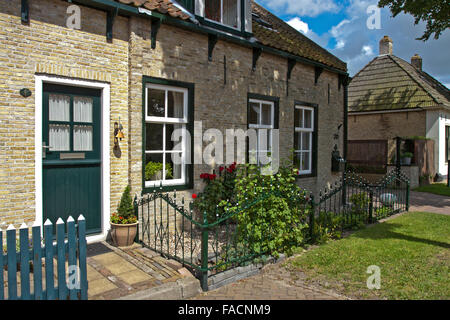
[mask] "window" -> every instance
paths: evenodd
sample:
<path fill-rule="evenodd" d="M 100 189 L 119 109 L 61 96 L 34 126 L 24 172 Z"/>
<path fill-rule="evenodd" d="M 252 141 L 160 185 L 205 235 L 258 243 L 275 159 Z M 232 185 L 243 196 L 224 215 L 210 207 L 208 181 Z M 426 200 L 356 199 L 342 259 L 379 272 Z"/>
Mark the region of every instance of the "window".
<path fill-rule="evenodd" d="M 313 174 L 313 150 L 315 126 L 315 110 L 313 107 L 305 106 L 295 106 L 294 123 L 295 128 L 294 139 L 294 166 L 299 169 L 299 175 L 306 175 Z"/>
<path fill-rule="evenodd" d="M 205 0 L 205 18 L 222 24 L 231 27 L 238 29 L 240 28 L 240 0 Z"/>
<path fill-rule="evenodd" d="M 249 145 L 249 160 L 253 160 L 257 162 L 258 165 L 261 164 L 261 156 L 269 157 L 272 149 L 272 137 L 273 129 L 276 129 L 276 101 L 263 100 L 250 98 L 248 104 L 248 125 L 249 129 L 255 129 L 257 134 L 257 145 L 255 146 Z"/>
<path fill-rule="evenodd" d="M 445 150 L 446 154 L 445 162 L 448 162 L 450 154 L 450 147 L 449 143 L 450 135 L 450 126 L 446 126 L 445 129 L 446 146 Z"/>
<path fill-rule="evenodd" d="M 185 185 L 190 181 L 187 162 L 187 154 L 189 145 L 186 131 L 191 118 L 188 114 L 189 92 L 188 88 L 150 83 L 146 83 L 145 90 L 145 153 L 144 170 L 145 188 L 158 187 L 162 184 L 164 186 L 176 186 Z M 176 129 L 181 129 L 181 138 L 177 141 L 172 141 L 172 135 Z"/>

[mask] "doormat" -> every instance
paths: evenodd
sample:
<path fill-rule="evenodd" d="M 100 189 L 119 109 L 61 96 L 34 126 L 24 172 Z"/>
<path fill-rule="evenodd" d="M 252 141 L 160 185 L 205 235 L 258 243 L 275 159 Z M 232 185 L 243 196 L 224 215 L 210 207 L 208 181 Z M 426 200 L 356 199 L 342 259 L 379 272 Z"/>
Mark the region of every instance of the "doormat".
<path fill-rule="evenodd" d="M 101 243 L 94 243 L 87 245 L 87 257 L 91 257 L 99 255 L 106 253 L 113 252 L 113 251 L 103 244 Z"/>

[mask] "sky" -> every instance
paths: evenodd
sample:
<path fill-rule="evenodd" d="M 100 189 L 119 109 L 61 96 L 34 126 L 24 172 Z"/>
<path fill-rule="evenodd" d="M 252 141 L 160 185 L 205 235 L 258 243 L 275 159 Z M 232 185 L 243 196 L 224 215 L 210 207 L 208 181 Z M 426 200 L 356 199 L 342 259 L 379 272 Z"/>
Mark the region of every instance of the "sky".
<path fill-rule="evenodd" d="M 372 25 L 376 22 L 373 11 L 367 10 L 378 4 L 378 0 L 255 0 L 260 4 L 339 58 L 347 63 L 350 76 L 354 75 L 379 54 L 379 40 L 386 35 L 390 36 L 393 41 L 393 54 L 409 62 L 414 54 L 419 54 L 423 59 L 423 69 L 450 89 L 450 30 L 444 31 L 438 40 L 434 40 L 434 35 L 426 42 L 415 39 L 421 37 L 425 28 L 425 22 L 414 25 L 414 19 L 411 15 L 401 14 L 393 18 L 388 7 L 379 10 L 380 23 L 371 29 L 368 28 L 367 21 Z"/>

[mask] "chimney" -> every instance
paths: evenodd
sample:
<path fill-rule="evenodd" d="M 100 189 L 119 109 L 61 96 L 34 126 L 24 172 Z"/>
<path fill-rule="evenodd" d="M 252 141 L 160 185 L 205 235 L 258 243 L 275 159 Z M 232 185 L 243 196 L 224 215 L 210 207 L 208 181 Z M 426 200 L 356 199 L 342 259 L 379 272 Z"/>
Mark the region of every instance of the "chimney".
<path fill-rule="evenodd" d="M 379 55 L 392 55 L 393 51 L 393 43 L 392 39 L 388 36 L 384 36 L 380 41 L 379 46 Z"/>
<path fill-rule="evenodd" d="M 417 69 L 420 71 L 422 71 L 422 61 L 423 61 L 420 55 L 416 54 L 411 58 L 411 65 L 412 65 Z"/>

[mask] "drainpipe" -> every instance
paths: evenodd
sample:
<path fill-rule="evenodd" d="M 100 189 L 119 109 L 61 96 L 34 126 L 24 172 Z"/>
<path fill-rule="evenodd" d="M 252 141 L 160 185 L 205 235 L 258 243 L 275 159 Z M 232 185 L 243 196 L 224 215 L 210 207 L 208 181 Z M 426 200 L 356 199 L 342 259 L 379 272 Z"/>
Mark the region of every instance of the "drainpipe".
<path fill-rule="evenodd" d="M 343 103 L 344 107 L 344 122 L 343 120 L 344 126 L 343 149 L 343 157 L 345 160 L 344 170 L 343 174 L 342 195 L 342 201 L 343 205 L 346 205 L 346 191 L 347 191 L 346 187 L 346 183 L 347 175 L 346 177 L 347 169 L 347 155 L 348 133 L 348 92 L 349 78 L 348 73 L 343 80 L 344 92 L 344 99 Z"/>

